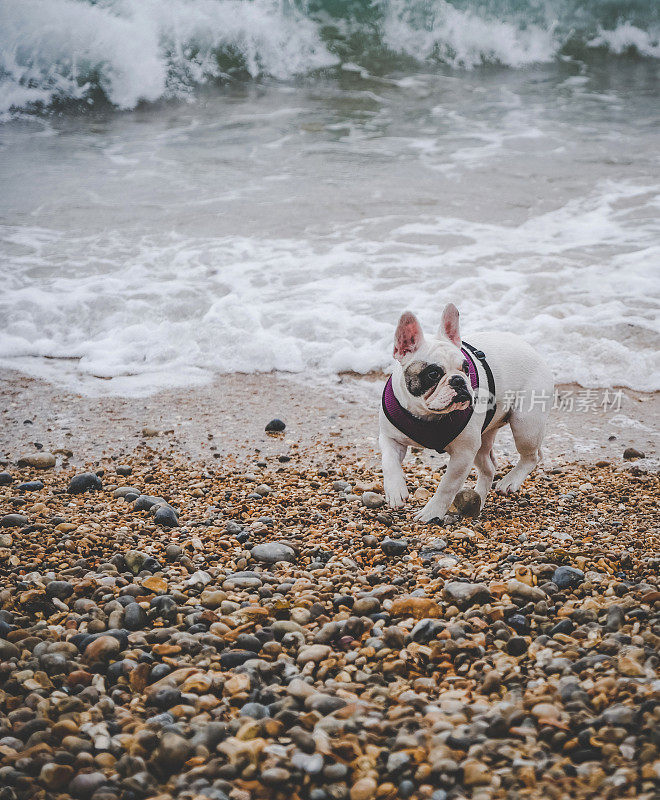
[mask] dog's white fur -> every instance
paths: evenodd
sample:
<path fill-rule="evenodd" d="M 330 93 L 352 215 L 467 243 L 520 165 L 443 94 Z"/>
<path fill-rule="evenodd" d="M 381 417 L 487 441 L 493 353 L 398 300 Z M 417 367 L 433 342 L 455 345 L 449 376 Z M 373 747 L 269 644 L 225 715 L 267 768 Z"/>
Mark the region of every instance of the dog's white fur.
<path fill-rule="evenodd" d="M 434 495 L 414 517 L 419 521 L 442 520 L 474 465 L 479 473 L 475 489 L 484 505 L 497 467 L 493 447 L 498 429 L 509 423 L 520 458 L 516 465 L 497 484 L 496 491 L 506 494 L 517 492 L 525 479 L 538 464 L 554 387 L 552 373 L 540 356 L 530 345 L 515 335 L 504 332 L 475 333 L 470 339 L 471 346 L 484 351 L 494 377 L 497 409 L 485 432 L 481 431 L 487 409 L 485 403 L 478 401 L 466 428 L 445 448 L 450 457 L 446 471 Z M 437 418 L 459 406 L 451 400 L 456 394 L 447 381 L 454 375 L 462 375 L 464 357 L 459 348 L 461 343 L 457 308 L 450 303 L 444 310 L 440 329 L 436 337 L 425 337 L 416 317 L 408 311 L 401 316 L 395 337 L 394 355 L 397 360 L 392 378 L 392 386 L 398 402 L 414 415 L 427 419 Z M 403 507 L 408 495 L 402 464 L 408 448 L 419 445 L 401 433 L 386 417 L 381 406 L 379 439 L 385 493 L 388 504 L 395 509 Z M 415 396 L 408 391 L 404 371 L 414 360 L 442 365 L 446 373 L 435 389 L 422 396 Z M 480 365 L 480 395 L 488 384 L 483 369 Z M 513 397 L 517 397 L 521 408 L 511 402 Z M 468 392 L 474 397 L 468 380 Z"/>

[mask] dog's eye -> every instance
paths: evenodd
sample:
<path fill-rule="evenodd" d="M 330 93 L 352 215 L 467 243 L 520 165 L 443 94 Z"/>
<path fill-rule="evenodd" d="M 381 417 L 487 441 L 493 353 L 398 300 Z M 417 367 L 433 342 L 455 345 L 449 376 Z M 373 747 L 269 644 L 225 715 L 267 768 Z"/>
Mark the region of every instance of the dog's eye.
<path fill-rule="evenodd" d="M 439 381 L 443 376 L 444 372 L 441 368 L 436 366 L 433 366 L 428 368 L 425 372 L 425 378 L 428 383 L 435 383 Z"/>
<path fill-rule="evenodd" d="M 467 361 L 468 360 L 464 360 L 462 367 L 463 371 L 466 375 L 469 375 L 469 365 Z"/>

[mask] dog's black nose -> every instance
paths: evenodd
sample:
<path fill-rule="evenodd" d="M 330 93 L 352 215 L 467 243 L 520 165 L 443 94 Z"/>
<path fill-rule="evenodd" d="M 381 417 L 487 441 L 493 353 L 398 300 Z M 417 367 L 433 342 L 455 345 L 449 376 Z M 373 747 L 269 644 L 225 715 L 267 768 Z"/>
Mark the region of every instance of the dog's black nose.
<path fill-rule="evenodd" d="M 458 375 L 454 375 L 449 379 L 448 383 L 450 387 L 457 391 L 464 390 L 467 388 L 465 380 L 462 376 Z"/>

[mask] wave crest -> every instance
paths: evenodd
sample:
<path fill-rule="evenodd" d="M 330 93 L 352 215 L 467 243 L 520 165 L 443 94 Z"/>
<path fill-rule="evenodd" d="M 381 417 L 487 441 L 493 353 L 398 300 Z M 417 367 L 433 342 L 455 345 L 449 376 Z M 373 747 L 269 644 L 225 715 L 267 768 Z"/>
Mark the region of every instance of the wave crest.
<path fill-rule="evenodd" d="M 185 96 L 206 83 L 264 76 L 284 80 L 349 61 L 373 72 L 388 72 L 416 62 L 442 62 L 458 69 L 493 63 L 515 68 L 552 59 L 566 53 L 583 58 L 595 47 L 615 55 L 634 53 L 644 57 L 660 58 L 660 5 L 637 0 L 582 4 L 561 0 L 397 0 L 218 0 L 0 0 L 0 112 L 41 109 L 60 104 L 105 102 L 123 109 L 133 109 L 139 102 Z"/>

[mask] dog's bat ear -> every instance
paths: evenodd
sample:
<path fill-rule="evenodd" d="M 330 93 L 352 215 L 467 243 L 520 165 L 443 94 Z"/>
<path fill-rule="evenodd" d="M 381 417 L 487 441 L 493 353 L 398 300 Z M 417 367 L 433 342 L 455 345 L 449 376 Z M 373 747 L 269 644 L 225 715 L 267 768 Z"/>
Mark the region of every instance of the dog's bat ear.
<path fill-rule="evenodd" d="M 444 309 L 440 329 L 440 335 L 443 335 L 451 341 L 456 346 L 460 348 L 462 343 L 459 326 L 459 312 L 457 308 L 453 303 L 449 303 Z"/>
<path fill-rule="evenodd" d="M 424 337 L 421 326 L 416 316 L 410 312 L 404 312 L 401 316 L 398 323 L 395 335 L 394 350 L 394 357 L 400 361 L 408 354 L 416 352 L 424 341 Z"/>

